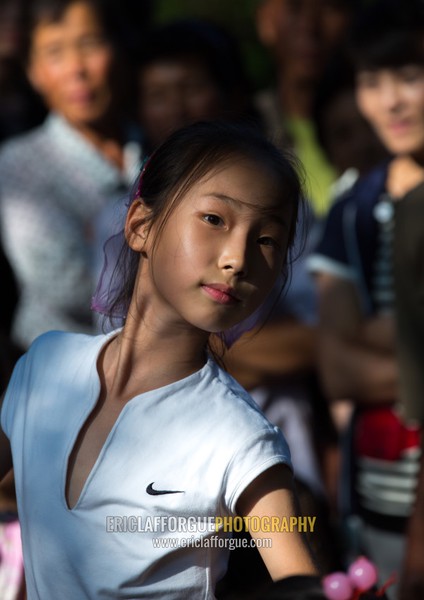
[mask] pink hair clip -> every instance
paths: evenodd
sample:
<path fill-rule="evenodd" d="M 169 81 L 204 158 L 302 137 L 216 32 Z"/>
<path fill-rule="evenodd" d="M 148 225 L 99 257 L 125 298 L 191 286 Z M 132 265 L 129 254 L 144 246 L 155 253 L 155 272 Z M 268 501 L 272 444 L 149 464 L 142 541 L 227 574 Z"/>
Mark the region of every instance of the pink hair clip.
<path fill-rule="evenodd" d="M 136 197 L 139 198 L 141 197 L 141 193 L 142 187 L 143 177 L 152 156 L 148 156 L 143 159 L 143 161 L 140 170 L 140 172 L 138 184 L 136 192 Z"/>

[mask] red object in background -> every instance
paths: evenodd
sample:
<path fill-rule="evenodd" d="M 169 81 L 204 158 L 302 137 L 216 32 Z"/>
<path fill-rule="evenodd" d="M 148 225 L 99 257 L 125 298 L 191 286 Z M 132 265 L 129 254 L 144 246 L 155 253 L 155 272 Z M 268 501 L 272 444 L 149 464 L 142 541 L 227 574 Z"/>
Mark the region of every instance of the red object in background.
<path fill-rule="evenodd" d="M 406 451 L 420 447 L 420 427 L 413 425 L 405 425 L 395 411 L 389 407 L 379 408 L 367 409 L 360 413 L 357 418 L 355 430 L 355 450 L 359 456 L 365 456 L 378 459 L 392 461 L 399 460 Z"/>

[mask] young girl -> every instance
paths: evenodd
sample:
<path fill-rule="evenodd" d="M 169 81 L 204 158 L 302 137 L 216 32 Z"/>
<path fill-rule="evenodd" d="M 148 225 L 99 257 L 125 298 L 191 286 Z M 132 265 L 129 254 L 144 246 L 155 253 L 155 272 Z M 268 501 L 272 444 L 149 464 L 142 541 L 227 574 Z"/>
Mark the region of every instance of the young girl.
<path fill-rule="evenodd" d="M 290 161 L 258 134 L 245 128 L 210 123 L 193 125 L 172 135 L 153 155 L 140 176 L 124 227 L 128 255 L 119 259 L 121 286 L 109 301 L 108 315 L 126 312 L 125 327 L 99 337 L 50 331 L 37 339 L 15 369 L 1 412 L 1 477 L 14 465 L 25 560 L 28 600 L 100 598 L 214 598 L 215 585 L 226 571 L 230 533 L 224 525 L 223 517 L 256 517 L 275 524 L 295 513 L 289 451 L 281 432 L 267 421 L 244 390 L 216 364 L 206 350 L 210 335 L 230 331 L 257 310 L 279 281 L 294 234 L 301 189 L 297 175 Z M 273 580 L 316 571 L 298 531 L 282 532 L 277 528 L 251 528 L 251 534 L 261 545 L 261 538 L 271 538 L 272 545 L 259 550 Z"/>

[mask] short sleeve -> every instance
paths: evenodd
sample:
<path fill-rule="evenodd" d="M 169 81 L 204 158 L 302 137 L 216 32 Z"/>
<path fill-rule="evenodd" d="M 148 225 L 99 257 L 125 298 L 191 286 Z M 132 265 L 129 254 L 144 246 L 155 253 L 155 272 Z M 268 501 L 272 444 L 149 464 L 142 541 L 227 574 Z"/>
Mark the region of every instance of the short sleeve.
<path fill-rule="evenodd" d="M 0 419 L 1 427 L 5 434 L 10 439 L 13 424 L 17 408 L 20 403 L 19 398 L 20 395 L 24 386 L 24 379 L 26 355 L 24 355 L 17 362 L 14 369 L 1 406 L 1 410 Z"/>
<path fill-rule="evenodd" d="M 342 198 L 333 205 L 327 217 L 321 237 L 314 252 L 307 258 L 307 268 L 309 272 L 313 274 L 324 273 L 330 274 L 345 279 L 356 281 L 357 276 L 349 261 L 347 249 L 347 242 L 345 238 L 345 232 L 352 229 L 354 222 L 354 208 L 353 203 L 349 202 L 350 196 L 346 198 Z"/>
<path fill-rule="evenodd" d="M 285 464 L 292 470 L 292 466 L 289 447 L 281 431 L 278 427 L 274 426 L 262 430 L 248 438 L 239 449 L 235 452 L 227 470 L 224 484 L 225 488 L 224 496 L 227 509 L 234 514 L 237 502 L 241 494 L 254 479 L 269 468 L 277 464 Z"/>

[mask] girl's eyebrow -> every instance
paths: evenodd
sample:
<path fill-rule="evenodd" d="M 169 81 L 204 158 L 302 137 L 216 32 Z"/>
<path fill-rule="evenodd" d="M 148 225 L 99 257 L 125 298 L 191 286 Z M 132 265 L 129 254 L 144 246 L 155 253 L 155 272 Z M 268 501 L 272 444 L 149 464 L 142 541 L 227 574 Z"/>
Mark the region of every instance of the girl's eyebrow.
<path fill-rule="evenodd" d="M 248 206 L 255 210 L 255 206 L 251 204 L 229 196 L 225 194 L 211 192 L 211 193 L 206 194 L 206 197 L 211 197 L 222 201 L 228 205 L 235 207 Z M 287 225 L 287 221 L 279 214 L 281 211 L 281 206 L 276 206 L 261 210 L 263 214 L 280 225 L 285 226 Z"/>
<path fill-rule="evenodd" d="M 222 201 L 229 205 L 232 205 L 237 207 L 246 206 L 247 203 L 237 199 L 224 194 L 211 192 L 205 195 Z"/>

